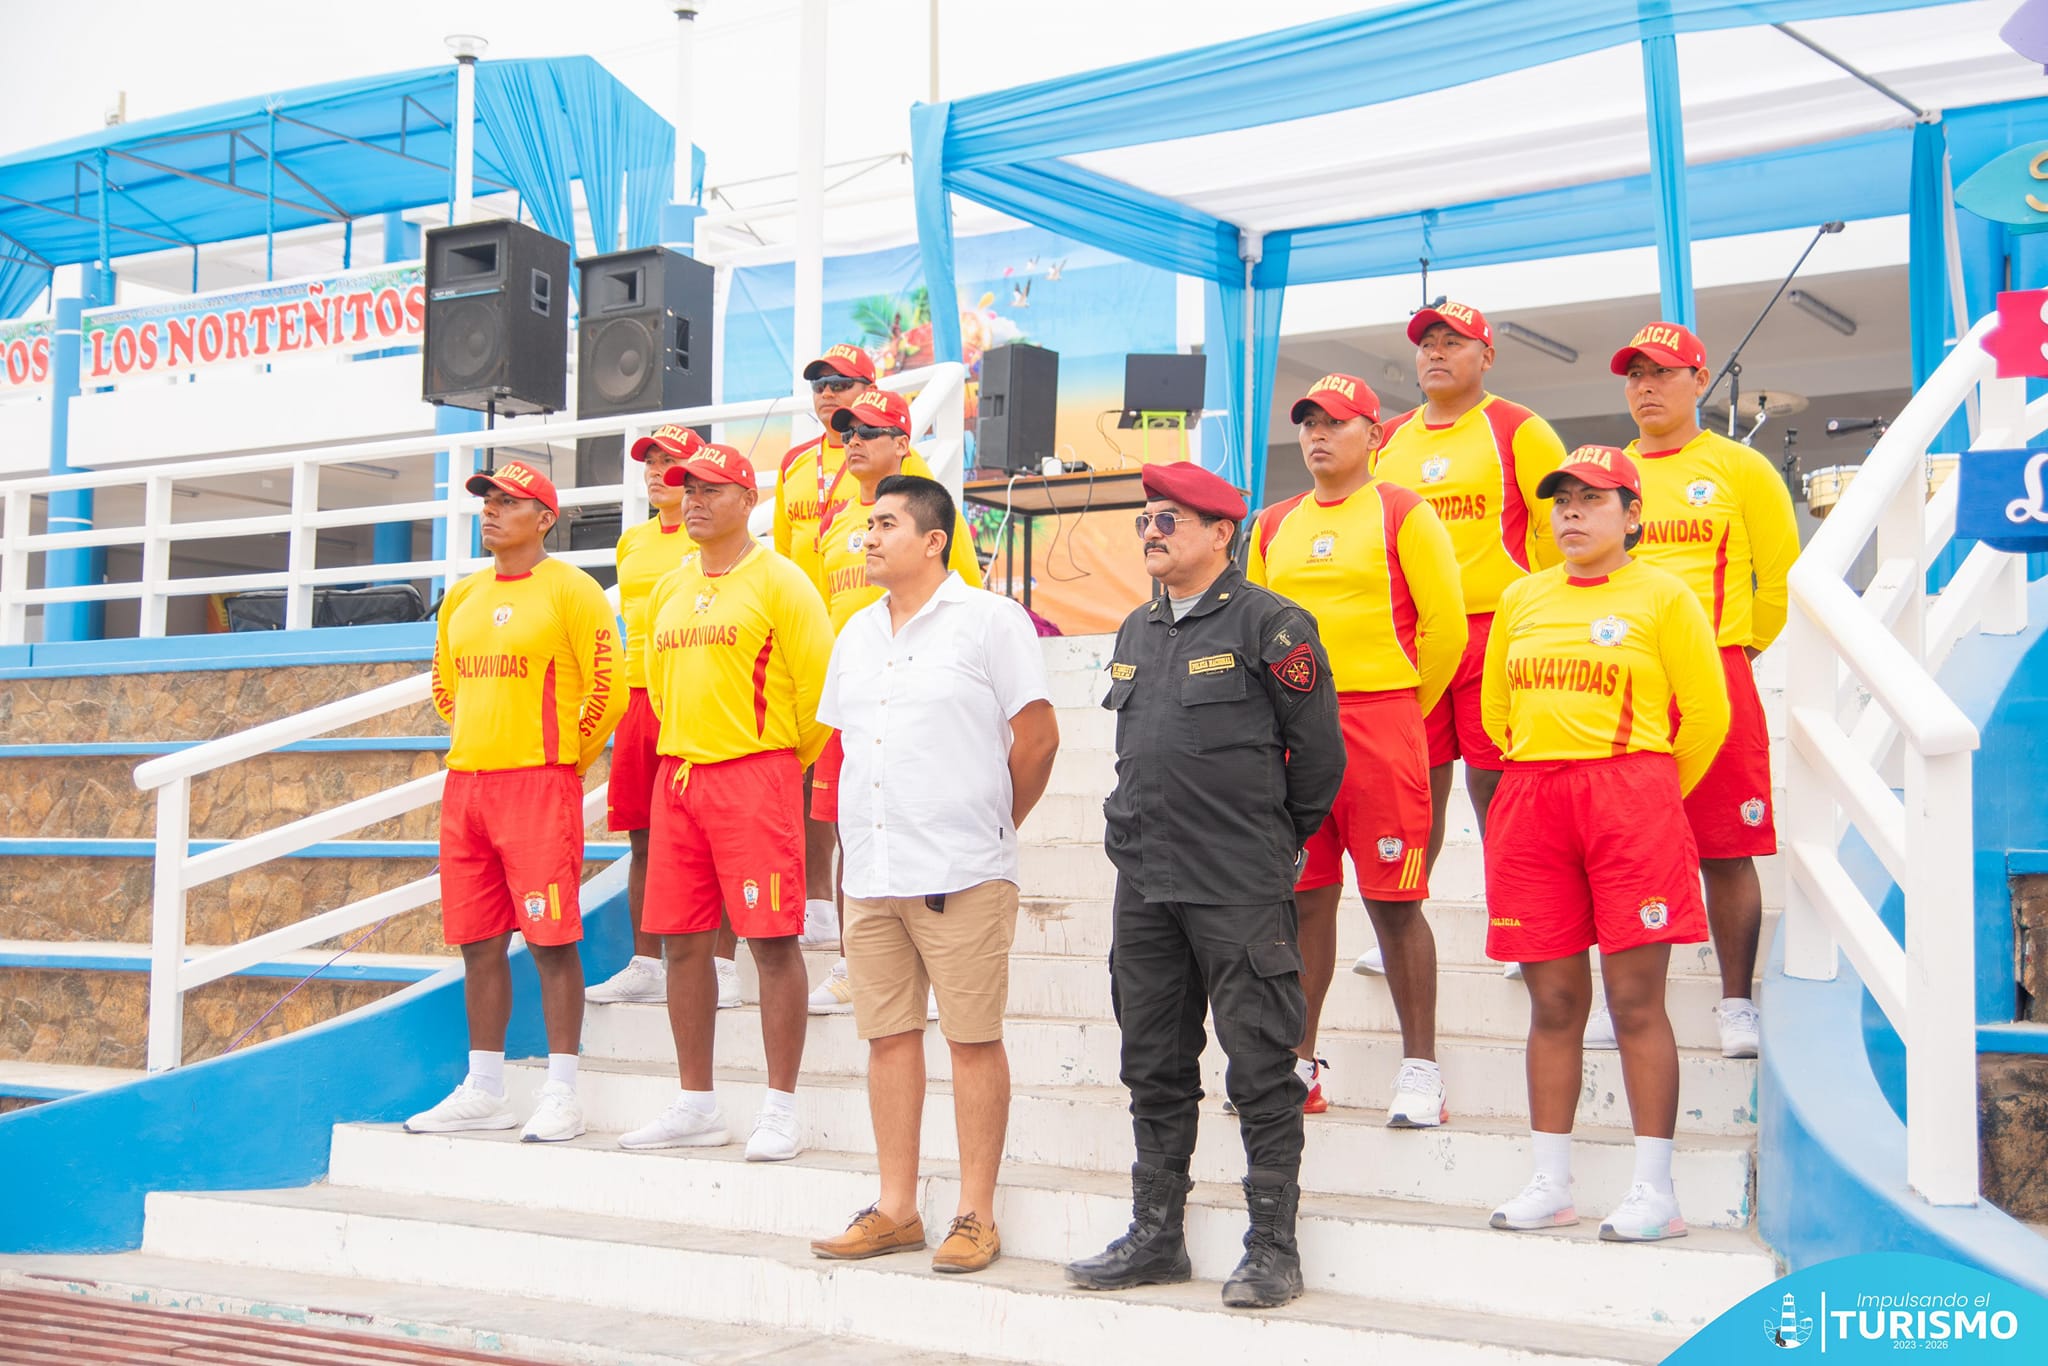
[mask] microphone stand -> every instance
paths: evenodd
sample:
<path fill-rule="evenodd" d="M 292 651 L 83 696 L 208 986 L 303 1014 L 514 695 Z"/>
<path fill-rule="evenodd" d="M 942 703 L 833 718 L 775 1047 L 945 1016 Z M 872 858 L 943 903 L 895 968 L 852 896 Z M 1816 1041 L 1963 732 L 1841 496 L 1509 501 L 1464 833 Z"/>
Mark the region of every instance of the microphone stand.
<path fill-rule="evenodd" d="M 1700 401 L 1703 408 L 1724 379 L 1729 380 L 1731 393 L 1727 434 L 1732 438 L 1736 430 L 1741 371 L 1739 357 L 1785 292 L 1822 236 L 1840 232 L 1845 225 L 1841 220 L 1834 220 L 1820 224 L 1814 236 L 1729 357 Z"/>

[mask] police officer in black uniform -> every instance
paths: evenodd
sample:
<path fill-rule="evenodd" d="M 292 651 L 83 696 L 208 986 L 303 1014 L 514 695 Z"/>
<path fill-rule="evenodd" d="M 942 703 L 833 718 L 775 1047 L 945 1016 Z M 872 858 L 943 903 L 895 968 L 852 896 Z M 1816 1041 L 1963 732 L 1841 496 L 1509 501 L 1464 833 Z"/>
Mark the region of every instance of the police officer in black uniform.
<path fill-rule="evenodd" d="M 1117 784 L 1106 805 L 1106 850 L 1118 869 L 1110 969 L 1135 1137 L 1132 1225 L 1104 1253 L 1068 1266 L 1068 1280 L 1083 1288 L 1110 1289 L 1191 1279 L 1183 1222 L 1197 1127 L 1205 1010 L 1212 1010 L 1248 1160 L 1246 1254 L 1222 1290 L 1226 1305 L 1267 1308 L 1292 1301 L 1304 1288 L 1295 1239 L 1305 1092 L 1293 1059 L 1306 1014 L 1293 889 L 1301 847 L 1328 815 L 1345 763 L 1335 691 L 1312 616 L 1283 597 L 1248 583 L 1228 552 L 1247 505 L 1225 481 L 1189 463 L 1145 467 L 1146 512 L 1137 519 L 1148 572 L 1165 593 L 1126 618 L 1116 639 L 1106 706 L 1116 712 Z"/>

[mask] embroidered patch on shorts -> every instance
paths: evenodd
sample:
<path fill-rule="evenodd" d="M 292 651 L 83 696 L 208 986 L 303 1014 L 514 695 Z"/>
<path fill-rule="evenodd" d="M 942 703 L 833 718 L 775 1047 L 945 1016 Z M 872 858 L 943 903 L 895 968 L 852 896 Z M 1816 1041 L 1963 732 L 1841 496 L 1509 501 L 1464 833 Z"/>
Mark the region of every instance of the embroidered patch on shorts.
<path fill-rule="evenodd" d="M 1297 646 L 1282 659 L 1270 666 L 1273 674 L 1283 685 L 1293 690 L 1306 693 L 1313 690 L 1318 680 L 1318 668 L 1315 656 L 1307 643 Z"/>
<path fill-rule="evenodd" d="M 1740 816 L 1745 825 L 1756 827 L 1761 825 L 1766 815 L 1767 808 L 1763 798 L 1753 797 L 1741 803 L 1739 810 Z"/>
<path fill-rule="evenodd" d="M 1225 672 L 1237 667 L 1234 654 L 1222 653 L 1188 661 L 1187 669 L 1188 675 L 1198 675 Z"/>
<path fill-rule="evenodd" d="M 1667 902 L 1660 898 L 1647 898 L 1639 905 L 1639 918 L 1646 929 L 1656 931 L 1664 929 L 1669 922 L 1669 910 Z"/>

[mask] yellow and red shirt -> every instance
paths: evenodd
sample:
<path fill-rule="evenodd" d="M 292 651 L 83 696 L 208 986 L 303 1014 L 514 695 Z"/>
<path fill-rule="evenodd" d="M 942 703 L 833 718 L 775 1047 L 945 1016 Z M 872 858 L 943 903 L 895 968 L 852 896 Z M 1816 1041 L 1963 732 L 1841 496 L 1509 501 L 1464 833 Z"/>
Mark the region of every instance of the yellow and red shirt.
<path fill-rule="evenodd" d="M 460 771 L 497 771 L 569 764 L 584 772 L 600 753 L 625 710 L 627 697 L 619 676 L 619 647 L 612 610 L 596 580 L 581 569 L 547 557 L 526 574 L 507 577 L 489 568 L 461 579 L 448 591 L 440 607 L 432 672 L 432 702 L 452 731 L 446 766 Z"/>
<path fill-rule="evenodd" d="M 1536 484 L 1561 465 L 1567 451 L 1547 421 L 1519 405 L 1487 393 L 1479 404 L 1448 424 L 1428 425 L 1422 407 L 1391 419 L 1374 468 L 1375 477 L 1408 488 L 1428 502 L 1446 528 L 1458 556 L 1466 613 L 1474 615 L 1493 612 L 1506 586 L 1559 559 L 1549 528 L 1549 500 L 1537 498 Z"/>
<path fill-rule="evenodd" d="M 1722 664 L 1706 614 L 1683 581 L 1654 565 L 1633 561 L 1597 580 L 1572 578 L 1564 565 L 1544 570 L 1510 586 L 1500 601 L 1488 641 L 1482 684 L 1482 716 L 1487 731 L 1509 761 L 1587 760 L 1635 752 L 1674 754 L 1682 791 L 1690 791 L 1708 769 L 1730 726 L 1730 708 Z M 1682 716 L 1673 736 L 1670 707 L 1675 697 Z"/>
<path fill-rule="evenodd" d="M 624 531 L 617 542 L 616 555 L 619 615 L 624 624 L 625 684 L 630 689 L 645 689 L 648 620 L 647 602 L 654 585 L 697 547 L 682 525 L 665 526 L 657 515 Z"/>
<path fill-rule="evenodd" d="M 1468 632 L 1456 551 L 1439 518 L 1419 496 L 1400 485 L 1373 481 L 1337 503 L 1323 504 L 1310 492 L 1264 509 L 1254 525 L 1246 577 L 1294 601 L 1315 617 L 1339 693 L 1417 689 L 1419 706 L 1427 713 L 1448 686 L 1462 658 Z"/>
<path fill-rule="evenodd" d="M 788 559 L 757 545 L 723 575 L 704 574 L 700 554 L 692 554 L 654 587 L 647 604 L 650 639 L 647 674 L 648 701 L 661 724 L 657 752 L 697 763 L 715 763 L 765 752 L 794 749 L 807 767 L 822 750 L 830 731 L 815 716 L 833 644 L 831 623 L 813 585 Z"/>
<path fill-rule="evenodd" d="M 1635 555 L 1680 577 L 1701 601 L 1720 645 L 1765 649 L 1783 629 L 1788 611 L 1788 575 L 1799 552 L 1796 516 L 1786 484 L 1765 455 L 1719 434 L 1703 431 L 1676 451 L 1642 452 L 1634 441 L 1625 450 L 1636 462 L 1643 483 L 1642 538 Z"/>
<path fill-rule="evenodd" d="M 837 433 L 829 433 L 790 450 L 782 460 L 776 481 L 772 528 L 775 549 L 795 564 L 814 583 L 820 576 L 817 565 L 818 539 L 830 493 L 836 486 L 844 466 L 845 448 Z"/>
<path fill-rule="evenodd" d="M 857 482 L 847 479 L 851 500 L 836 505 L 820 534 L 821 578 L 818 586 L 826 601 L 835 635 L 858 611 L 885 595 L 881 587 L 868 583 L 864 541 L 872 501 L 860 501 Z M 957 512 L 949 554 L 949 567 L 960 575 L 969 587 L 982 588 L 983 581 L 972 537 L 963 515 Z M 902 473 L 930 475 L 922 460 L 913 454 L 904 460 Z M 913 459 L 920 468 L 911 468 Z"/>

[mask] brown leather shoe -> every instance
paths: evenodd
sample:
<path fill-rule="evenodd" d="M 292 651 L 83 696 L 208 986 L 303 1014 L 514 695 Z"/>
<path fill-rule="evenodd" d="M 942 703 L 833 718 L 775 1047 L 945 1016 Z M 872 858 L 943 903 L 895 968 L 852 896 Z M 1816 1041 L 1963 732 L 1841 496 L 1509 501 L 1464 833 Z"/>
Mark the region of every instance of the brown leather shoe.
<path fill-rule="evenodd" d="M 969 1273 L 986 1269 L 1000 1254 L 1000 1237 L 993 1223 L 985 1224 L 972 1212 L 955 1218 L 933 1259 L 933 1271 L 948 1273 Z"/>
<path fill-rule="evenodd" d="M 910 1249 L 921 1249 L 927 1244 L 921 1218 L 915 1214 L 906 1222 L 896 1223 L 872 1205 L 857 1214 L 845 1232 L 833 1238 L 814 1240 L 810 1245 L 815 1256 L 826 1259 L 857 1260 Z"/>

